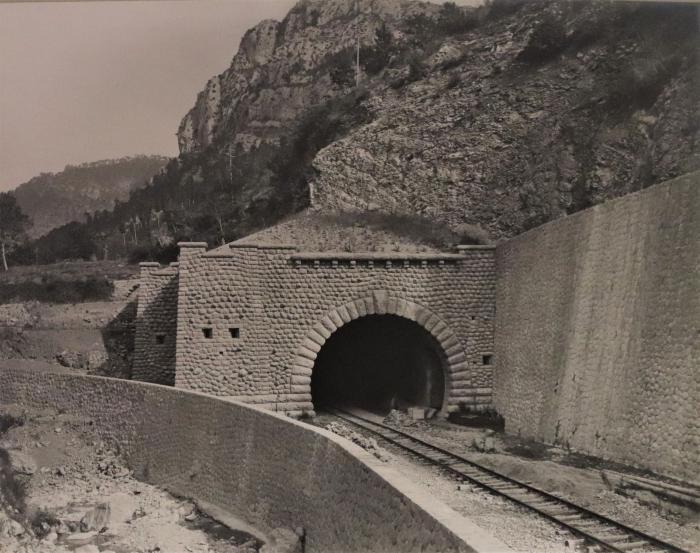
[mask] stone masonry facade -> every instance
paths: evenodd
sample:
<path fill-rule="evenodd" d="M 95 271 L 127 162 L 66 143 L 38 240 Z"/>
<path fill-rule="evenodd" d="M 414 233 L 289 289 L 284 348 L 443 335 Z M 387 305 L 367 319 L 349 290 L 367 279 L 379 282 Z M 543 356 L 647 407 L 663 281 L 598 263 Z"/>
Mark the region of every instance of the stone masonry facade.
<path fill-rule="evenodd" d="M 141 263 L 139 299 L 137 310 L 137 326 L 134 344 L 135 352 L 132 368 L 132 378 L 136 380 L 147 381 L 170 385 L 175 383 L 174 372 L 176 345 L 176 331 L 178 299 L 178 263 L 165 268 L 156 263 Z"/>
<path fill-rule="evenodd" d="M 552 222 L 494 247 L 466 246 L 453 253 L 390 253 L 310 252 L 279 243 L 233 243 L 208 252 L 204 243 L 181 243 L 179 267 L 143 264 L 134 371 L 134 378 L 224 396 L 295 416 L 314 411 L 311 380 L 317 355 L 332 334 L 350 322 L 371 314 L 391 314 L 413 321 L 432 335 L 442 351 L 445 386 L 443 413 L 469 408 L 494 408 L 506 419 L 506 431 L 683 479 L 696 481 L 700 447 L 699 385 L 700 349 L 700 177 L 699 171 Z"/>
<path fill-rule="evenodd" d="M 331 334 L 350 321 L 372 314 L 392 314 L 411 320 L 430 332 L 442 349 L 446 385 L 443 411 L 453 411 L 465 406 L 477 409 L 491 404 L 493 365 L 492 361 L 495 294 L 494 248 L 477 246 L 460 247 L 459 253 L 421 254 L 299 252 L 296 247 L 279 244 L 231 244 L 208 252 L 204 243 L 182 243 L 179 267 L 162 269 L 151 264 L 142 264 L 145 285 L 139 310 L 135 377 L 141 380 L 169 384 L 261 405 L 269 409 L 297 416 L 312 412 L 311 377 L 316 356 Z M 177 287 L 177 300 L 172 299 L 172 288 Z"/>
<path fill-rule="evenodd" d="M 700 173 L 693 173 L 544 225 L 497 247 L 497 284 L 496 353 L 499 369 L 495 377 L 495 407 L 505 417 L 507 431 L 591 455 L 641 467 L 682 480 L 698 482 L 700 471 L 700 257 Z"/>

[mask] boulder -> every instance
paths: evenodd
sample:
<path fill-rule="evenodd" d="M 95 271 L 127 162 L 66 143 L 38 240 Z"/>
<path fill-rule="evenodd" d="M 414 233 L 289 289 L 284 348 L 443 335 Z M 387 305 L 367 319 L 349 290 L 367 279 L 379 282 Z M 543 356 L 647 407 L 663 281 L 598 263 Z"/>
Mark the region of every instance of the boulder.
<path fill-rule="evenodd" d="M 302 541 L 303 535 L 303 530 L 297 530 L 297 532 L 284 528 L 277 528 L 270 533 L 270 542 L 265 544 L 260 550 L 260 553 L 303 553 L 303 545 Z"/>
<path fill-rule="evenodd" d="M 95 531 L 99 532 L 108 527 L 110 519 L 111 511 L 109 503 L 100 503 L 84 515 L 80 522 L 80 527 L 83 532 Z"/>
<path fill-rule="evenodd" d="M 33 475 L 37 470 L 37 463 L 28 453 L 18 450 L 12 449 L 8 451 L 12 467 L 15 473 L 26 475 Z"/>
<path fill-rule="evenodd" d="M 22 536 L 25 532 L 24 528 L 21 524 L 14 520 L 1 513 L 2 515 L 0 518 L 0 537 L 15 537 Z"/>
<path fill-rule="evenodd" d="M 127 493 L 119 492 L 109 496 L 108 501 L 110 509 L 110 521 L 115 524 L 126 523 L 130 521 L 134 518 L 134 514 L 138 507 L 138 500 L 133 496 Z"/>
<path fill-rule="evenodd" d="M 84 545 L 89 544 L 97 537 L 98 533 L 94 531 L 88 532 L 80 532 L 69 535 L 64 538 L 65 544 L 69 546 L 80 546 Z"/>
<path fill-rule="evenodd" d="M 74 553 L 100 553 L 99 549 L 96 545 L 92 544 L 86 544 L 74 550 Z"/>

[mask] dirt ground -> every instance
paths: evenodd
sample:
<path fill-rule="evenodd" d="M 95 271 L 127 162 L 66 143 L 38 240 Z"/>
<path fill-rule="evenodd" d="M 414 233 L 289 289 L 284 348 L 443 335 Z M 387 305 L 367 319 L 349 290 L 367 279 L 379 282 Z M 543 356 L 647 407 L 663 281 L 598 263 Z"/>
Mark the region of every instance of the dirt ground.
<path fill-rule="evenodd" d="M 29 413 L 15 406 L 0 406 L 0 449 L 9 453 L 13 478 L 24 491 L 25 498 L 12 498 L 12 492 L 18 488 L 9 482 L 6 462 L 5 472 L 0 474 L 0 550 L 4 553 L 66 553 L 72 551 L 79 553 L 150 553 L 161 552 L 184 553 L 253 553 L 270 551 L 260 539 L 244 531 L 228 528 L 203 515 L 191 501 L 177 498 L 155 487 L 136 480 L 115 454 L 103 444 L 92 440 L 84 427 L 88 422 L 64 413 L 52 411 Z M 12 504 L 19 505 L 21 512 L 12 509 Z M 4 458 L 0 454 L 0 470 Z"/>
<path fill-rule="evenodd" d="M 401 416 L 386 420 L 394 426 L 505 474 L 555 494 L 693 552 L 700 552 L 700 520 L 697 513 L 675 512 L 673 506 L 641 503 L 637 498 L 622 495 L 601 476 L 601 467 L 587 459 L 563 451 L 496 432 L 454 424 L 443 420 L 411 421 L 407 417 Z M 517 551 L 528 552 L 569 552 L 573 550 L 566 542 L 571 536 L 556 525 L 509 502 L 472 486 L 458 483 L 453 477 L 408 456 L 401 450 L 378 439 L 379 446 L 390 453 L 388 459 L 413 481 L 422 484 L 436 497 L 486 530 Z M 338 425 L 338 418 L 322 414 L 314 420 L 314 424 L 324 427 L 332 423 Z M 351 428 L 369 438 L 373 435 Z"/>

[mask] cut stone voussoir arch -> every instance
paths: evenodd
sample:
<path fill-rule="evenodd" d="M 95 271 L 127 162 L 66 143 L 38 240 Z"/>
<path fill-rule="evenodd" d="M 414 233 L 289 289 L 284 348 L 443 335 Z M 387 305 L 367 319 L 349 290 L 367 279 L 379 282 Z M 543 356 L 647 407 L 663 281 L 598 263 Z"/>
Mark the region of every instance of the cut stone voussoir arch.
<path fill-rule="evenodd" d="M 327 340 L 340 328 L 354 320 L 370 315 L 383 314 L 398 316 L 412 321 L 419 325 L 433 337 L 440 347 L 445 367 L 445 392 L 443 406 L 443 412 L 450 403 L 452 384 L 455 375 L 461 372 L 461 378 L 464 378 L 464 363 L 466 353 L 456 333 L 451 329 L 450 324 L 437 314 L 424 306 L 389 294 L 384 291 L 375 291 L 369 296 L 362 297 L 337 307 L 326 313 L 308 331 L 297 348 L 292 368 L 292 379 L 295 384 L 295 389 L 300 389 L 300 385 L 307 387 L 306 394 L 311 395 L 311 385 L 309 377 L 316 357 Z"/>

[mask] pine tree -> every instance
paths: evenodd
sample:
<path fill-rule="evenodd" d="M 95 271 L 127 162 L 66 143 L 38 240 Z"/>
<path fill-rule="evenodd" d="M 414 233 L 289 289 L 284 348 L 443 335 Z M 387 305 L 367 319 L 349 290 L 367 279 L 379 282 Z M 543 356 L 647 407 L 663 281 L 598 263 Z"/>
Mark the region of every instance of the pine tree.
<path fill-rule="evenodd" d="M 8 271 L 7 255 L 19 244 L 25 239 L 25 231 L 29 224 L 29 218 L 23 213 L 14 196 L 10 193 L 0 193 L 0 249 L 4 271 Z"/>

